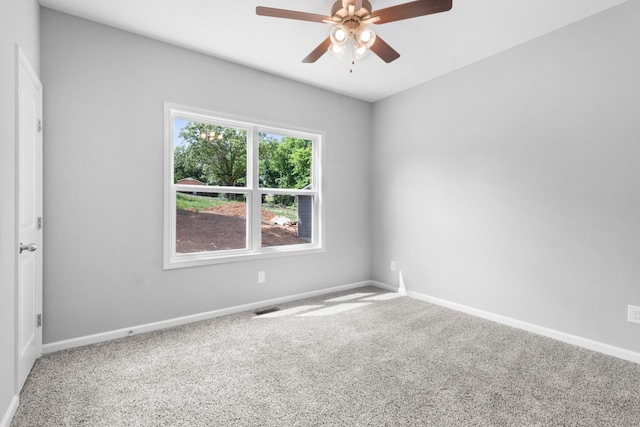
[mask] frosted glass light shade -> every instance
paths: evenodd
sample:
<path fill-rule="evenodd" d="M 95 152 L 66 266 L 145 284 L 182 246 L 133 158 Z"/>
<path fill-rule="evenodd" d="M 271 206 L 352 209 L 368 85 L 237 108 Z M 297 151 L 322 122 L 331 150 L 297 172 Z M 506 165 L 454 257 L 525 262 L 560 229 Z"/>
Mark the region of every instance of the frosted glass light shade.
<path fill-rule="evenodd" d="M 341 25 L 337 25 L 331 30 L 330 34 L 330 38 L 333 44 L 340 45 L 344 45 L 349 35 L 348 30 Z"/>
<path fill-rule="evenodd" d="M 336 44 L 332 43 L 329 48 L 328 50 L 330 53 L 338 58 L 342 58 L 346 49 L 345 48 L 345 44 Z"/>
<path fill-rule="evenodd" d="M 358 40 L 368 48 L 375 42 L 376 34 L 371 30 L 367 28 L 363 28 L 358 34 Z"/>

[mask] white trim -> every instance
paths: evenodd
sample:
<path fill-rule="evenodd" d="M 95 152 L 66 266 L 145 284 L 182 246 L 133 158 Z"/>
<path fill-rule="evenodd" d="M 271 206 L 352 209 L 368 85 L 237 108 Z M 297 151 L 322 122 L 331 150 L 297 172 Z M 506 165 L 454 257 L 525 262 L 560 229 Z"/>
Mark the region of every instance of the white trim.
<path fill-rule="evenodd" d="M 14 195 L 13 201 L 14 205 L 13 248 L 18 248 L 20 239 L 19 231 L 20 229 L 19 219 L 20 193 L 20 146 L 20 131 L 19 127 L 20 113 L 20 63 L 23 53 L 19 44 L 15 44 L 14 85 L 14 109 L 15 113 L 14 120 Z M 19 290 L 19 256 L 16 256 L 14 251 L 13 265 L 14 271 L 14 281 L 13 285 L 14 289 L 13 305 L 14 311 L 14 327 L 13 331 L 14 343 L 14 382 L 13 386 L 14 392 L 19 395 L 20 391 L 19 382 L 19 373 L 20 369 L 19 360 L 19 339 L 20 335 L 19 326 L 20 305 Z"/>
<path fill-rule="evenodd" d="M 0 427 L 9 427 L 18 408 L 19 404 L 19 397 L 16 395 L 14 395 L 2 418 L 0 422 Z"/>
<path fill-rule="evenodd" d="M 633 362 L 640 363 L 640 353 L 585 338 L 545 327 L 474 308 L 453 302 L 430 296 L 413 291 L 407 291 L 407 296 L 413 298 L 458 311 L 526 331 L 550 338 L 587 349 Z M 372 282 L 373 285 L 383 288 L 397 291 L 397 288 L 389 285 L 377 282 Z"/>
<path fill-rule="evenodd" d="M 351 289 L 363 287 L 372 284 L 368 281 L 364 281 L 330 288 L 250 303 L 177 318 L 139 325 L 101 333 L 45 344 L 42 349 L 45 354 L 63 350 L 125 337 L 131 334 L 139 334 L 168 328 L 190 323 L 253 310 L 265 307 L 308 298 Z"/>
<path fill-rule="evenodd" d="M 170 212 L 176 204 L 175 192 L 171 191 L 171 180 L 167 178 L 173 175 L 174 162 L 173 146 L 166 141 L 173 140 L 173 120 L 167 119 L 167 117 L 171 117 L 171 104 L 164 102 L 163 107 L 164 133 L 164 143 L 163 147 L 164 151 L 163 198 L 163 268 L 166 269 L 170 266 L 170 261 L 174 253 L 175 237 L 175 226 L 171 222 L 176 220 Z"/>
<path fill-rule="evenodd" d="M 246 226 L 247 248 L 257 248 L 261 247 L 261 241 L 262 237 L 261 233 L 262 209 L 262 193 L 256 191 L 251 193 L 249 198 L 247 196 L 248 212 Z M 248 139 L 247 156 L 247 165 L 252 165 L 252 167 L 247 167 L 247 182 L 249 187 L 253 189 L 259 188 L 259 127 L 253 127 L 247 134 Z M 258 165 L 255 169 L 253 165 Z"/>
<path fill-rule="evenodd" d="M 374 281 L 370 281 L 370 285 L 375 286 L 379 288 L 393 292 L 398 292 L 398 287 L 397 287 L 380 282 Z"/>
<path fill-rule="evenodd" d="M 245 249 L 231 250 L 225 250 L 224 253 L 219 254 L 215 252 L 184 254 L 174 257 L 174 261 L 170 265 L 163 267 L 167 270 L 188 267 L 193 267 L 235 262 L 244 262 L 256 260 L 261 260 L 285 256 L 306 255 L 321 253 L 325 252 L 325 248 L 319 248 L 312 244 L 299 244 L 287 246 L 271 247 L 262 248 L 261 252 L 249 252 Z M 212 254 L 210 257 L 205 254 Z"/>

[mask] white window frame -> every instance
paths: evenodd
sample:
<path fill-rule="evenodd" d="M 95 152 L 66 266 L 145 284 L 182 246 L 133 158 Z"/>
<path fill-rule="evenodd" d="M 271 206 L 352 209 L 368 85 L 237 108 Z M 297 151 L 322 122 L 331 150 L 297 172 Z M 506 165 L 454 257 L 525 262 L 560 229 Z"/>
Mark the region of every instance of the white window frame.
<path fill-rule="evenodd" d="M 324 133 L 287 125 L 280 125 L 252 119 L 248 119 L 194 107 L 164 102 L 164 198 L 163 269 L 171 269 L 261 259 L 267 258 L 324 252 L 324 210 L 322 200 L 322 160 Z M 247 187 L 206 186 L 214 191 L 241 194 L 246 194 L 247 212 L 247 248 L 183 254 L 176 253 L 176 192 L 181 191 L 203 191 L 202 186 L 179 185 L 174 183 L 174 121 L 175 117 L 211 124 L 247 130 Z M 312 188 L 300 190 L 264 188 L 259 188 L 258 162 L 259 132 L 263 132 L 312 140 L 312 158 L 311 176 Z M 262 194 L 309 195 L 313 196 L 313 208 L 312 239 L 311 243 L 268 247 L 261 247 L 261 218 Z"/>

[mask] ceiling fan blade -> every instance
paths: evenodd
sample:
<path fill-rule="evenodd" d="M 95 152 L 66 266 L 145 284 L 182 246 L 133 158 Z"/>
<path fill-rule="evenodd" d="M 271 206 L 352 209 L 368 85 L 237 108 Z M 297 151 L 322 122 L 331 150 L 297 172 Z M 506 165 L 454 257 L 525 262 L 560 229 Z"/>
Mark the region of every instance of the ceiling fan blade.
<path fill-rule="evenodd" d="M 396 51 L 388 44 L 377 35 L 375 41 L 372 46 L 371 44 L 370 50 L 372 51 L 384 61 L 387 63 L 389 63 L 395 60 L 400 57 L 400 54 Z"/>
<path fill-rule="evenodd" d="M 375 24 L 382 24 L 411 18 L 421 16 L 447 11 L 452 8 L 452 0 L 418 0 L 393 6 L 375 11 L 371 16 L 378 16 L 381 18 Z"/>
<path fill-rule="evenodd" d="M 306 57 L 301 61 L 304 63 L 313 63 L 317 61 L 323 54 L 327 52 L 328 49 L 331 44 L 331 39 L 328 37 L 319 45 Z"/>
<path fill-rule="evenodd" d="M 276 17 L 283 18 L 315 22 L 324 23 L 324 21 L 332 18 L 328 16 L 310 13 L 281 9 L 267 7 L 257 6 L 256 9 L 256 14 L 262 16 Z"/>

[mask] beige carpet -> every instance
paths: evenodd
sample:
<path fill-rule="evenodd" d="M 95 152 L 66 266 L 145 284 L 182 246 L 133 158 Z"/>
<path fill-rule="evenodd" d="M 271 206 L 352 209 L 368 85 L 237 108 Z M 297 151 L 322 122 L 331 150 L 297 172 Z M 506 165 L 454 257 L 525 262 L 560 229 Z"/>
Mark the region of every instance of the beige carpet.
<path fill-rule="evenodd" d="M 640 365 L 593 352 L 406 297 L 369 287 L 279 306 L 281 310 L 257 317 L 250 312 L 51 354 L 39 358 L 21 394 L 21 404 L 11 426 L 447 426 L 640 426 Z"/>

